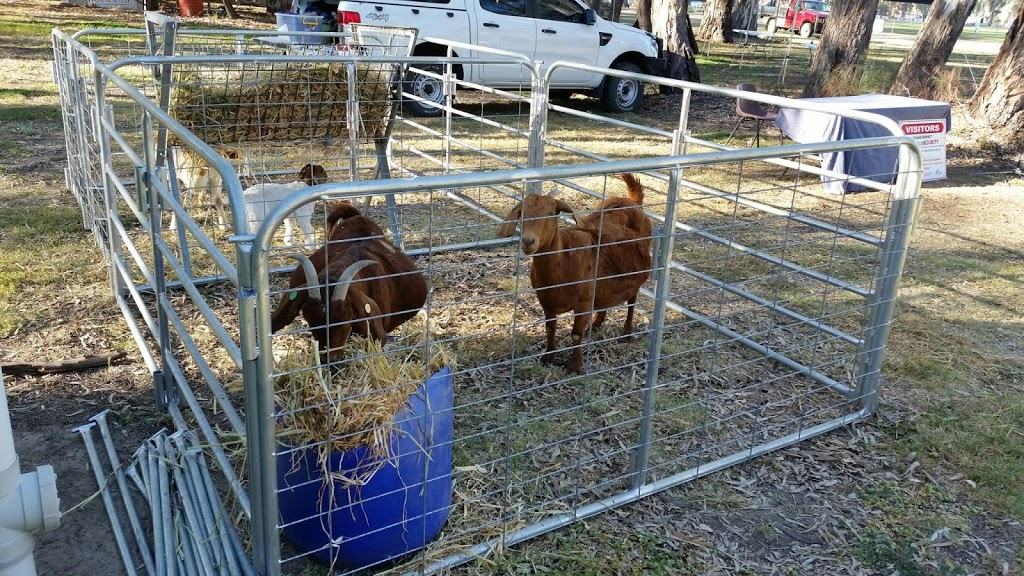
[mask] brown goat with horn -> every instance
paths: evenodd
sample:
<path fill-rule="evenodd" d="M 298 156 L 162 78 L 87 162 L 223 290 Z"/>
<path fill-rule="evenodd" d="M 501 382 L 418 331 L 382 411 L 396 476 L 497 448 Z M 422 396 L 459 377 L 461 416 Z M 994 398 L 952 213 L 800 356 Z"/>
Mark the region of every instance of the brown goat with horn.
<path fill-rule="evenodd" d="M 427 285 L 423 274 L 409 257 L 384 238 L 384 233 L 376 223 L 346 201 L 333 204 L 327 219 L 329 234 L 327 243 L 309 256 L 293 253 L 286 254 L 300 263 L 289 280 L 289 289 L 272 315 L 272 331 L 276 332 L 291 323 L 301 312 L 321 349 L 321 361 L 333 362 L 341 359 L 341 349 L 352 333 L 384 341 L 387 334 L 415 315 L 426 301 Z"/>
<path fill-rule="evenodd" d="M 578 373 L 582 372 L 582 342 L 594 311 L 593 324 L 595 328 L 603 323 L 608 309 L 627 302 L 628 308 L 623 334 L 631 334 L 634 305 L 640 288 L 650 275 L 652 260 L 651 252 L 652 224 L 642 210 L 643 188 L 636 176 L 627 174 L 619 176 L 627 185 L 628 197 L 611 197 L 598 204 L 592 213 L 576 217 L 577 226 L 559 227 L 558 213 L 575 213 L 570 205 L 549 195 L 530 194 L 507 215 L 498 232 L 498 237 L 511 237 L 520 221 L 522 229 L 520 245 L 524 254 L 533 256 L 530 277 L 546 319 L 547 349 L 541 360 L 549 364 L 555 359 L 557 315 L 569 311 L 574 313 L 572 336 L 574 347 L 568 369 Z"/>

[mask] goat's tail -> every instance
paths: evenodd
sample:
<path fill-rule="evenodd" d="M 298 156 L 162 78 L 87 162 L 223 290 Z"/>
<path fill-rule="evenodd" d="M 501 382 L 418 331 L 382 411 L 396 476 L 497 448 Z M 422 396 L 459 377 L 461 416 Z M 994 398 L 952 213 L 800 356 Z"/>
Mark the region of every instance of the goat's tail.
<path fill-rule="evenodd" d="M 617 175 L 617 177 L 624 181 L 627 187 L 627 192 L 629 199 L 635 202 L 639 205 L 643 205 L 644 193 L 644 188 L 635 174 L 627 173 Z"/>

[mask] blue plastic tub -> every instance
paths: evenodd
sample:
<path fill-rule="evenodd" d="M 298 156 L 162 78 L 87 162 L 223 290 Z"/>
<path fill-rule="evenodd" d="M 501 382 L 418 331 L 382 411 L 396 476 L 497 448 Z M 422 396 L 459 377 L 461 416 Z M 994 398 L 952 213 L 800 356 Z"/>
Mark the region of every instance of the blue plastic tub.
<path fill-rule="evenodd" d="M 451 369 L 446 367 L 432 376 L 412 395 L 406 408 L 397 415 L 395 431 L 391 444 L 391 456 L 364 486 L 345 489 L 339 482 L 324 484 L 314 449 L 284 454 L 278 457 L 279 506 L 284 535 L 297 547 L 319 561 L 348 569 L 360 569 L 417 551 L 436 537 L 447 520 L 452 497 L 453 392 Z M 330 456 L 330 470 L 351 475 L 352 471 L 375 464 L 364 446 Z"/>
<path fill-rule="evenodd" d="M 308 31 L 319 31 L 323 20 L 323 16 L 312 14 L 303 14 L 277 13 L 276 17 L 279 30 L 283 29 L 287 31 L 295 32 Z M 289 35 L 290 42 L 294 44 L 322 44 L 325 37 L 303 35 Z"/>

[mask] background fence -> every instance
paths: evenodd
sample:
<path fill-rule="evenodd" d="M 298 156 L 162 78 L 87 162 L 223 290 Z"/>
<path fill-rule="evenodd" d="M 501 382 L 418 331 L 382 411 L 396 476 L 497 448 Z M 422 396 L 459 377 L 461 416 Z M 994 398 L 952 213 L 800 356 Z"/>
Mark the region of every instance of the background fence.
<path fill-rule="evenodd" d="M 414 32 L 367 30 L 366 36 L 320 33 L 338 44 L 297 48 L 279 45 L 267 32 L 178 30 L 174 21 L 153 19 L 147 31 L 54 32 L 55 78 L 60 87 L 69 151 L 68 183 L 108 258 L 117 301 L 154 376 L 156 395 L 181 427 L 195 426 L 224 479 L 218 482 L 260 574 L 301 573 L 306 559 L 399 536 L 408 545 L 354 561 L 343 553 L 338 567 L 433 571 L 471 559 L 867 416 L 877 404 L 882 356 L 920 183 L 919 151 L 887 120 L 862 113 L 829 111 L 884 124 L 893 137 L 739 150 L 694 137 L 689 126 L 704 97 L 741 95 L 731 90 L 596 69 L 590 70 L 679 88 L 680 94 L 660 116 L 609 118 L 552 102 L 532 63 L 508 54 L 451 43 L 448 57 L 408 57 Z M 583 216 L 600 200 L 626 194 L 621 173 L 635 173 L 645 187 L 643 207 L 652 224 L 653 260 L 636 304 L 632 335 L 622 334 L 623 306 L 612 306 L 605 324 L 570 343 L 560 322 L 557 363 L 542 363 L 546 325 L 517 236 L 498 238 L 498 225 L 526 194 L 561 190 L 557 197 Z M 412 372 L 363 388 L 287 403 L 284 390 L 315 391 L 334 381 L 318 364 L 310 328 L 299 320 L 273 333 L 270 311 L 298 292 L 287 285 L 296 252 L 309 253 L 328 241 L 330 210 L 345 198 L 381 227 L 378 239 L 409 255 L 430 290 L 420 313 L 397 329 L 383 349 L 352 348 L 332 369 L 365 375 L 376 362 Z M 413 445 L 385 445 L 390 463 L 370 466 L 376 473 L 411 462 L 420 475 L 393 485 L 319 494 L 324 475 L 337 487 L 368 480 L 348 467 L 341 479 L 312 456 L 388 435 L 394 424 L 389 417 L 339 429 L 323 421 L 402 404 L 412 377 L 425 378 L 443 365 L 451 369 L 451 381 L 418 388 L 406 413 Z M 832 197 L 821 193 L 821 178 L 847 178 L 806 163 L 819 152 L 896 146 L 900 149 L 894 184 L 868 184 L 872 192 Z M 285 200 L 263 204 L 263 222 L 250 221 L 255 198 L 242 192 L 248 184 L 293 182 L 304 164 L 321 164 L 329 183 L 295 188 Z M 524 94 L 469 84 L 458 67 L 497 63 L 524 68 Z M 415 78 L 432 78 L 443 87 L 440 118 L 413 118 L 403 111 Z M 310 214 L 313 239 L 283 238 L 279 228 L 290 212 Z M 343 524 L 380 516 L 398 498 L 398 515 L 358 535 L 337 539 Z M 316 499 L 309 512 L 284 513 L 291 506 L 310 486 Z M 582 348 L 583 375 L 562 368 L 574 346 Z M 799 101 L 742 94 L 771 104 L 815 108 Z M 226 196 L 224 227 L 216 211 L 217 181 Z M 320 436 L 296 436 L 302 422 L 322 425 Z M 595 257 L 622 242 L 608 236 Z M 413 557 L 403 554 L 435 536 L 441 534 Z M 302 540 L 320 532 L 319 545 Z"/>

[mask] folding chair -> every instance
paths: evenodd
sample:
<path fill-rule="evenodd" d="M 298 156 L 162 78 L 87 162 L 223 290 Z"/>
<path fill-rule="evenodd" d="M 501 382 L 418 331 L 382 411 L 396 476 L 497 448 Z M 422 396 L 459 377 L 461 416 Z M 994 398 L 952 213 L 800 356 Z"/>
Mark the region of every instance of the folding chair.
<path fill-rule="evenodd" d="M 740 126 L 745 120 L 754 119 L 756 123 L 755 142 L 758 148 L 760 145 L 760 139 L 761 123 L 766 122 L 773 123 L 776 117 L 777 113 L 764 110 L 758 102 L 738 98 L 736 104 L 736 112 L 739 120 L 727 139 L 726 144 L 731 140 Z M 742 83 L 736 86 L 738 90 L 753 92 L 757 92 L 756 84 Z M 780 132 L 780 145 L 783 141 L 784 136 Z"/>

